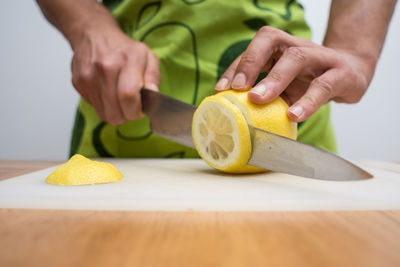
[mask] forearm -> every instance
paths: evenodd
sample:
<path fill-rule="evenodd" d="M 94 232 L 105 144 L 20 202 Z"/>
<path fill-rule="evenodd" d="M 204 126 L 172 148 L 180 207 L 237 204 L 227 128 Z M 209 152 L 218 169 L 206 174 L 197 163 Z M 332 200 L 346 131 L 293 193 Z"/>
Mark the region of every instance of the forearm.
<path fill-rule="evenodd" d="M 100 3 L 95 0 L 72 0 L 74 1 L 66 0 L 36 0 L 48 21 L 61 31 L 68 40 L 73 48 L 77 41 L 82 38 L 82 34 L 95 28 L 100 29 L 107 27 L 111 27 L 119 30 L 118 24 L 108 10 Z"/>
<path fill-rule="evenodd" d="M 366 63 L 365 67 L 368 74 L 368 80 L 372 79 L 373 73 L 383 45 L 387 30 L 397 0 L 354 0 L 350 1 L 346 0 L 332 0 L 329 22 L 324 42 L 325 46 L 338 50 L 344 50 L 348 51 L 360 58 Z"/>

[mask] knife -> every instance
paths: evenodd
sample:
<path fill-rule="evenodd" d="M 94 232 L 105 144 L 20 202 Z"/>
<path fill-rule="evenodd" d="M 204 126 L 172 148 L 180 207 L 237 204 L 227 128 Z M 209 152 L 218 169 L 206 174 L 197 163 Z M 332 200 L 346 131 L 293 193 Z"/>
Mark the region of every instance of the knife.
<path fill-rule="evenodd" d="M 367 179 L 373 176 L 349 161 L 342 158 L 333 153 L 260 129 L 249 124 L 252 142 L 252 153 L 248 164 L 254 166 L 268 169 L 272 171 L 279 172 L 317 179 L 342 181 Z M 193 148 L 195 148 L 192 138 L 191 130 L 192 126 L 192 120 L 196 107 L 155 91 L 144 88 L 141 91 L 142 111 L 149 117 L 151 130 L 158 135 L 175 142 Z"/>

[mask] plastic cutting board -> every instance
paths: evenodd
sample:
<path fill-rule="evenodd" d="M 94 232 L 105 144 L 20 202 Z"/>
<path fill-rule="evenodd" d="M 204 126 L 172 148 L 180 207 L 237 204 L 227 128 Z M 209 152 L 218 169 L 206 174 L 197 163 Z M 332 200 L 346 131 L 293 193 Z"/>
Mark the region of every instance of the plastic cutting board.
<path fill-rule="evenodd" d="M 226 175 L 213 170 L 200 160 L 192 159 L 125 159 L 103 160 L 113 163 L 124 175 L 123 181 L 117 183 L 82 186 L 58 186 L 46 184 L 44 179 L 57 167 L 54 167 L 9 179 L 0 182 L 0 208 L 57 209 L 118 210 L 132 210 L 185 211 L 189 210 L 210 211 L 305 211 L 328 210 L 373 210 L 400 209 L 400 165 L 384 162 L 372 161 L 356 162 L 374 175 L 373 179 L 361 181 L 338 182 L 316 180 L 278 173 L 271 172 L 253 175 Z"/>

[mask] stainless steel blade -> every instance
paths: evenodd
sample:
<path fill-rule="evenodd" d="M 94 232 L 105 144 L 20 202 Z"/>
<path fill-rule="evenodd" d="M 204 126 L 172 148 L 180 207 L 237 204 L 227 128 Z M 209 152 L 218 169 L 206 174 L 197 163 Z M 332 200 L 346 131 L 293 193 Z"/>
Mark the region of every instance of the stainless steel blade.
<path fill-rule="evenodd" d="M 348 161 L 330 152 L 268 132 L 249 125 L 252 141 L 252 154 L 248 164 L 268 169 L 274 171 L 312 178 L 327 180 L 356 180 L 372 178 L 372 175 Z M 192 120 L 196 107 L 173 98 L 151 90 L 143 88 L 141 91 L 142 109 L 145 114 L 150 118 L 150 127 L 153 132 L 163 137 L 183 145 L 194 148 L 191 131 Z"/>
<path fill-rule="evenodd" d="M 268 169 L 274 171 L 286 173 L 306 177 L 325 180 L 335 180 L 339 181 L 348 180 L 360 180 L 374 177 L 367 172 L 350 162 L 330 152 L 284 137 L 265 131 L 249 125 L 252 141 L 252 154 L 248 164 Z"/>
<path fill-rule="evenodd" d="M 195 149 L 192 139 L 191 128 L 193 115 L 196 107 L 173 98 L 151 90 L 143 88 L 141 91 L 142 111 L 149 117 L 151 130 L 158 135 L 175 142 Z"/>

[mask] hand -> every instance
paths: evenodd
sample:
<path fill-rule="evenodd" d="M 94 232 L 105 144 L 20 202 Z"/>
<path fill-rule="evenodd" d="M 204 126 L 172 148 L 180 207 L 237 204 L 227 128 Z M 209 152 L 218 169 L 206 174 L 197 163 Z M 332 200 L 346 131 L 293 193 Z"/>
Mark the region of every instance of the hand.
<path fill-rule="evenodd" d="M 266 78 L 260 81 L 248 94 L 249 99 L 257 104 L 264 104 L 269 102 L 281 95 L 291 107 L 288 110 L 288 117 L 293 121 L 299 122 L 303 121 L 313 114 L 317 109 L 330 100 L 338 102 L 354 103 L 359 101 L 366 91 L 373 74 L 374 65 L 363 55 L 358 55 L 356 49 L 350 50 L 330 48 L 318 45 L 308 40 L 293 36 L 274 28 L 266 26 L 260 29 L 246 50 L 235 60 L 221 77 L 215 88 L 217 92 L 231 88 L 241 90 L 246 90 L 250 89 L 261 72 L 269 72 Z"/>
<path fill-rule="evenodd" d="M 117 27 L 110 27 L 106 28 L 97 26 L 87 29 L 81 38 L 77 38 L 78 41 L 72 45 L 74 52 L 71 66 L 72 70 L 72 81 L 74 86 L 81 96 L 93 106 L 102 120 L 111 124 L 116 125 L 132 120 L 138 119 L 142 116 L 141 107 L 140 89 L 144 86 L 150 89 L 157 90 L 160 82 L 159 60 L 155 54 L 143 43 L 132 40 L 127 36 Z"/>

